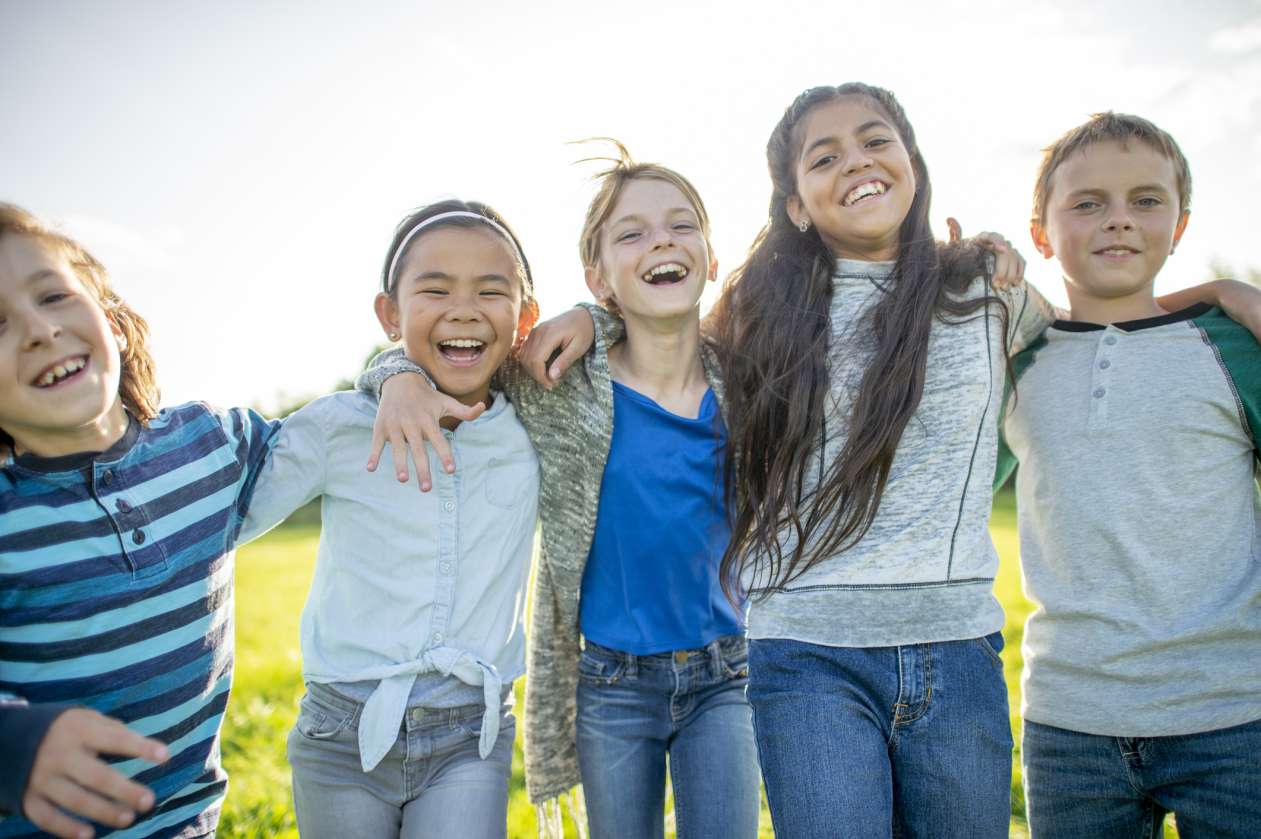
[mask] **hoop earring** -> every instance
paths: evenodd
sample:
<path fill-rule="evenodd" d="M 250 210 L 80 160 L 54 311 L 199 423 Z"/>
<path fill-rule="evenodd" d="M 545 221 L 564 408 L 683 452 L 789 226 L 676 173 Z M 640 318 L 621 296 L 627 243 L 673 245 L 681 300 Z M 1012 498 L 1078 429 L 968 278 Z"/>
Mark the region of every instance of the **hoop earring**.
<path fill-rule="evenodd" d="M 808 219 L 804 219 L 797 225 L 800 232 L 803 233 L 807 233 L 810 227 L 810 222 Z"/>

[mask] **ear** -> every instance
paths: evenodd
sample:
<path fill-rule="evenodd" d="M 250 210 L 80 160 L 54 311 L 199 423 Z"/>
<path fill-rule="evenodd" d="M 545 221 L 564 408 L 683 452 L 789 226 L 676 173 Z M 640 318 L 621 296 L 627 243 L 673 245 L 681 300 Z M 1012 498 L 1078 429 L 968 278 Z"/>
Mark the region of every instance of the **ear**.
<path fill-rule="evenodd" d="M 799 227 L 801 222 L 808 219 L 805 213 L 800 200 L 796 193 L 788 197 L 786 204 L 789 219 L 794 227 Z"/>
<path fill-rule="evenodd" d="M 1055 254 L 1053 249 L 1046 234 L 1045 228 L 1039 223 L 1035 221 L 1031 221 L 1030 226 L 1030 231 L 1035 249 L 1047 259 L 1053 258 Z"/>
<path fill-rule="evenodd" d="M 1170 256 L 1174 253 L 1189 222 L 1190 214 L 1190 208 L 1182 211 L 1180 218 L 1176 226 L 1170 250 Z"/>
<path fill-rule="evenodd" d="M 124 353 L 128 347 L 128 341 L 126 336 L 121 327 L 117 322 L 116 317 L 113 312 L 106 311 L 106 319 L 110 329 L 114 337 L 120 353 Z"/>
<path fill-rule="evenodd" d="M 539 319 L 539 308 L 536 300 L 531 299 L 523 301 L 519 315 L 514 346 L 519 348 Z"/>
<path fill-rule="evenodd" d="M 595 298 L 599 303 L 613 298 L 611 290 L 596 267 L 589 267 L 584 270 L 584 276 L 587 286 Z"/>
<path fill-rule="evenodd" d="M 716 281 L 718 274 L 718 261 L 716 257 L 712 257 L 708 269 L 707 281 L 712 282 Z"/>
<path fill-rule="evenodd" d="M 392 336 L 402 333 L 399 308 L 395 300 L 388 294 L 381 292 L 376 295 L 374 302 L 374 310 L 379 322 L 387 336 L 392 340 L 397 340 Z"/>

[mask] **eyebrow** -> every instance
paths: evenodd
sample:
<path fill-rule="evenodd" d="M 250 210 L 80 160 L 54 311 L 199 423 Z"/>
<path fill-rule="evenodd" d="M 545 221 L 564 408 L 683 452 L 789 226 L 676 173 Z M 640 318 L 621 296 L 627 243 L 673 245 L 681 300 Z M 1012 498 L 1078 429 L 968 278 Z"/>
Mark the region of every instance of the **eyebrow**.
<path fill-rule="evenodd" d="M 1128 188 L 1125 194 L 1130 194 L 1142 192 L 1158 192 L 1168 195 L 1173 194 L 1167 187 L 1158 183 L 1151 183 Z M 1110 190 L 1099 187 L 1083 187 L 1066 193 L 1068 196 L 1091 195 L 1102 195 L 1108 193 Z"/>
<path fill-rule="evenodd" d="M 855 135 L 859 135 L 874 128 L 883 128 L 892 132 L 892 127 L 884 121 L 879 119 L 873 119 L 862 124 L 854 131 Z M 816 140 L 803 150 L 801 157 L 805 157 L 818 147 L 830 143 L 834 143 L 839 142 L 835 136 L 829 135 Z"/>
<path fill-rule="evenodd" d="M 427 271 L 414 277 L 413 282 L 427 281 L 432 280 L 451 282 L 455 280 L 453 276 L 441 271 Z M 486 281 L 502 283 L 511 285 L 511 280 L 502 274 L 494 273 L 480 275 L 474 279 L 478 281 Z"/>
<path fill-rule="evenodd" d="M 629 214 L 610 222 L 610 226 L 629 222 L 644 222 L 644 217 L 639 214 Z M 695 217 L 697 215 L 694 209 L 687 207 L 676 207 L 666 210 L 666 214 L 671 214 L 684 213 Z"/>
<path fill-rule="evenodd" d="M 31 285 L 41 280 L 51 278 L 57 279 L 61 277 L 60 273 L 51 269 L 46 268 L 37 271 L 27 277 L 26 284 Z"/>

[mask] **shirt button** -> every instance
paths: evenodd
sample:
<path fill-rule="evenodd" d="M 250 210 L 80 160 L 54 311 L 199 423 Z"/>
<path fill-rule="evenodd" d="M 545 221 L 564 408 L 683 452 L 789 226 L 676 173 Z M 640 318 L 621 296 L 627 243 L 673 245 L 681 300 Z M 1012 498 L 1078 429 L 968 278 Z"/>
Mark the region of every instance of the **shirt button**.
<path fill-rule="evenodd" d="M 1110 360 L 1105 359 L 1099 362 L 1099 369 L 1108 369 L 1110 366 Z"/>
<path fill-rule="evenodd" d="M 1097 387 L 1093 392 L 1093 396 L 1096 398 L 1102 398 L 1106 393 L 1106 389 L 1102 387 Z"/>
<path fill-rule="evenodd" d="M 132 536 L 133 542 L 138 545 L 143 545 L 146 539 L 146 535 L 143 530 L 139 529 L 133 530 Z"/>
<path fill-rule="evenodd" d="M 1106 345 L 1114 345 L 1118 342 L 1116 336 L 1110 335 L 1104 339 Z"/>
<path fill-rule="evenodd" d="M 125 514 L 131 511 L 132 507 L 125 499 L 119 499 L 116 504 L 118 512 Z"/>
<path fill-rule="evenodd" d="M 455 507 L 455 503 L 449 500 L 443 503 L 443 507 L 444 511 L 449 512 L 454 511 Z"/>
<path fill-rule="evenodd" d="M 113 474 L 112 470 L 106 469 L 101 476 L 101 482 L 107 486 L 111 484 L 113 480 Z"/>
<path fill-rule="evenodd" d="M 448 561 L 444 561 L 440 563 L 440 567 L 441 573 L 447 575 L 451 574 L 452 568 L 452 563 Z"/>
<path fill-rule="evenodd" d="M 440 645 L 444 642 L 444 637 L 442 633 L 435 633 L 433 637 L 433 643 L 436 645 Z"/>

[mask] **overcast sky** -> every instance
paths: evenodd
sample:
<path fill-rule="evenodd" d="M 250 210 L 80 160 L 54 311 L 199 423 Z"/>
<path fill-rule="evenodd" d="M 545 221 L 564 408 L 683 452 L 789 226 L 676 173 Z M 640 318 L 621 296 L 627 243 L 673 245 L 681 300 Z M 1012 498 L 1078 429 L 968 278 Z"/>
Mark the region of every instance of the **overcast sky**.
<path fill-rule="evenodd" d="M 571 165 L 585 153 L 565 142 L 594 135 L 616 135 L 637 158 L 670 164 L 692 179 L 709 205 L 721 267 L 737 265 L 764 219 L 769 193 L 764 142 L 787 104 L 806 87 L 861 79 L 896 92 L 915 126 L 934 181 L 934 229 L 944 236 L 946 215 L 958 215 L 968 232 L 999 230 L 1025 252 L 1033 282 L 1062 301 L 1059 274 L 1031 250 L 1026 229 L 1039 149 L 1096 110 L 1111 109 L 1145 115 L 1175 135 L 1190 160 L 1194 177 L 1193 218 L 1179 253 L 1166 265 L 1157 290 L 1171 290 L 1204 279 L 1210 259 L 1239 269 L 1261 266 L 1261 86 L 1261 2 L 1250 0 L 1022 3 L 876 2 L 508 2 L 373 4 L 298 3 L 82 2 L 0 1 L 0 196 L 61 224 L 105 262 L 124 297 L 150 320 L 165 403 L 201 398 L 223 405 L 263 403 L 323 391 L 354 372 L 381 333 L 371 309 L 381 263 L 394 226 L 410 209 L 441 197 L 477 198 L 497 207 L 522 236 L 546 316 L 587 297 L 575 246 L 590 188 L 591 167 Z"/>

